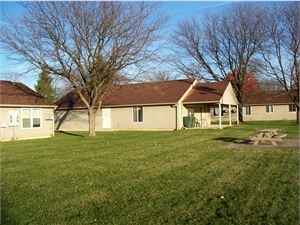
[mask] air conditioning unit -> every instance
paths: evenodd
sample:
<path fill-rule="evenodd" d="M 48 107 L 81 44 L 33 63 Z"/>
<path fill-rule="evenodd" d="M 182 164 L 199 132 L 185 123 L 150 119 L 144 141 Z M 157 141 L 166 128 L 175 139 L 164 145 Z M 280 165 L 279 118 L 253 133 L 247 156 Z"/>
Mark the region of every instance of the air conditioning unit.
<path fill-rule="evenodd" d="M 223 108 L 223 113 L 228 113 L 228 109 L 226 107 L 224 110 Z"/>
<path fill-rule="evenodd" d="M 52 121 L 54 117 L 53 114 L 45 114 L 45 120 L 48 121 Z"/>

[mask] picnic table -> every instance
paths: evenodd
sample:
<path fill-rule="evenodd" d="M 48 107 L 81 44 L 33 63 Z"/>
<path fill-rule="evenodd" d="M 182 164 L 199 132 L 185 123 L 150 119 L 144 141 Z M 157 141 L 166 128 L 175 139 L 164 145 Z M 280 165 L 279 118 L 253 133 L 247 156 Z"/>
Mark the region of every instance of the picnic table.
<path fill-rule="evenodd" d="M 286 136 L 288 134 L 279 134 L 277 131 L 279 130 L 276 128 L 270 128 L 266 129 L 263 129 L 258 131 L 259 133 L 254 136 L 249 137 L 250 140 L 254 141 L 253 145 L 257 145 L 261 142 L 266 142 L 270 141 L 271 142 L 273 146 L 277 146 L 277 143 L 275 142 L 283 142 L 282 138 Z"/>

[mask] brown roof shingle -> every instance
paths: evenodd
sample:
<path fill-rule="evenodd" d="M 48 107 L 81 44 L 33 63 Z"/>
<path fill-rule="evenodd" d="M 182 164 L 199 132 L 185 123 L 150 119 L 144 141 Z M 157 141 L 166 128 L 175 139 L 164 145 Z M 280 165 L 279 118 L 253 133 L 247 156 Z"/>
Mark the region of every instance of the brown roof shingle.
<path fill-rule="evenodd" d="M 56 106 L 48 100 L 37 93 L 22 83 L 18 82 L 2 81 L 0 81 L 0 104 L 3 105 L 28 105 L 33 106 L 37 105 L 42 106 Z"/>
<path fill-rule="evenodd" d="M 141 83 L 136 84 L 116 85 L 110 87 L 105 98 L 104 98 L 102 102 L 102 106 L 140 105 L 153 104 L 161 104 L 176 103 L 193 83 L 196 80 L 192 79 L 186 79 L 182 80 L 177 80 L 157 82 Z M 71 108 L 86 107 L 76 92 L 72 91 L 57 101 L 58 108 Z"/>
<path fill-rule="evenodd" d="M 278 91 L 258 91 L 248 92 L 244 93 L 243 100 L 244 98 L 243 103 L 245 105 L 257 105 L 276 104 L 293 104 L 293 101 L 286 91 L 282 90 Z"/>
<path fill-rule="evenodd" d="M 189 95 L 185 98 L 183 102 L 214 102 L 219 101 L 222 97 L 227 86 L 228 86 L 229 82 L 230 81 L 221 81 L 221 82 L 201 83 L 197 83 L 192 90 Z"/>

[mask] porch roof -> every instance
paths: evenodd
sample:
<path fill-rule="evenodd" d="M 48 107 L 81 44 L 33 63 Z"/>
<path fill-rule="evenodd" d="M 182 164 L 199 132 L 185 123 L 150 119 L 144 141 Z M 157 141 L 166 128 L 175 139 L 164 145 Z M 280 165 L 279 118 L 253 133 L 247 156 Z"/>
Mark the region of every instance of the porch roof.
<path fill-rule="evenodd" d="M 183 101 L 183 103 L 215 103 L 220 102 L 223 96 L 225 91 L 229 84 L 229 81 L 221 81 L 221 82 L 201 83 L 197 83 L 192 90 L 188 95 Z"/>

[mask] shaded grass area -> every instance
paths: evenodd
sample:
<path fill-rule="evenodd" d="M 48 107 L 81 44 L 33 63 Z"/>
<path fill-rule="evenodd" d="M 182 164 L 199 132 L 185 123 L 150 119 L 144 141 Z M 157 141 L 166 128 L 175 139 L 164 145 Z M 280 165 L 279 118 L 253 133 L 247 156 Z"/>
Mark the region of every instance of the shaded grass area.
<path fill-rule="evenodd" d="M 85 132 L 58 133 L 50 139 L 2 143 L 1 174 L 2 205 L 1 210 L 2 224 L 163 224 L 298 224 L 299 183 L 299 155 L 297 150 L 260 149 L 251 150 L 223 148 L 231 142 L 242 140 L 263 128 L 279 128 L 281 133 L 287 133 L 289 138 L 299 138 L 299 128 L 290 122 L 279 121 L 275 122 L 254 122 L 219 130 L 183 130 L 170 132 L 160 131 L 135 131 L 99 132 L 97 138 L 86 138 Z"/>

